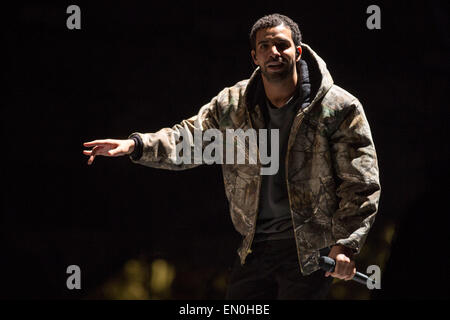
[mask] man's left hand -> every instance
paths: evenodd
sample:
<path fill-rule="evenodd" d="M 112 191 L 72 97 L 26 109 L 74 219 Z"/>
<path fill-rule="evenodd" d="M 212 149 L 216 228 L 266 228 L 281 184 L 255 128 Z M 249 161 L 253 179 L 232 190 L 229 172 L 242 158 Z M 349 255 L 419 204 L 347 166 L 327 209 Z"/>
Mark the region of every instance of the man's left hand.
<path fill-rule="evenodd" d="M 332 247 L 328 256 L 336 261 L 335 269 L 333 273 L 327 272 L 325 274 L 326 277 L 330 276 L 341 279 L 347 281 L 352 279 L 356 273 L 355 263 L 350 258 L 351 254 L 349 254 L 349 250 L 343 246 L 339 245 L 336 245 Z"/>

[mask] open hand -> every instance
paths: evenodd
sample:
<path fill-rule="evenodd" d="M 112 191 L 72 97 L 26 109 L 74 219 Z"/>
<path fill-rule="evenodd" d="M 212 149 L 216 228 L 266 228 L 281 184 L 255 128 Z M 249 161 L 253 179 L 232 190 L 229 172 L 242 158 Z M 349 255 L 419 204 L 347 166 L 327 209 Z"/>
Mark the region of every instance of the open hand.
<path fill-rule="evenodd" d="M 134 149 L 135 143 L 133 139 L 122 140 L 112 139 L 106 139 L 104 140 L 96 140 L 89 142 L 82 143 L 86 147 L 94 147 L 90 150 L 83 150 L 83 154 L 89 156 L 88 165 L 92 164 L 95 158 L 95 156 L 100 155 L 110 157 L 115 157 L 120 156 L 127 155 L 132 153 Z"/>

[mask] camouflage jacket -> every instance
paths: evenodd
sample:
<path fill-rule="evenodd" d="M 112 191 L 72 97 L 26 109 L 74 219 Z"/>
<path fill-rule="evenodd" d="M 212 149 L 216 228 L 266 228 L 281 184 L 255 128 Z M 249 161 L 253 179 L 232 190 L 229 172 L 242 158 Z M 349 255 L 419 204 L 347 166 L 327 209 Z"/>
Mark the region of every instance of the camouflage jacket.
<path fill-rule="evenodd" d="M 306 44 L 302 44 L 302 58 L 307 62 L 311 85 L 311 104 L 299 109 L 293 121 L 288 142 L 286 158 L 286 180 L 300 269 L 305 276 L 318 269 L 319 250 L 339 243 L 358 253 L 363 245 L 377 213 L 380 191 L 377 157 L 368 122 L 361 104 L 355 97 L 334 84 L 324 61 Z M 181 131 L 193 134 L 194 130 L 217 129 L 221 131 L 228 129 L 259 129 L 265 126 L 264 118 L 255 91 L 262 78 L 258 67 L 251 77 L 223 90 L 199 110 L 198 114 L 170 128 L 165 128 L 155 133 L 134 133 L 129 137 L 138 136 L 143 144 L 142 154 L 139 159 L 132 159 L 133 162 L 152 167 L 173 170 L 181 170 L 194 167 L 199 164 L 175 164 L 172 155 L 181 135 Z M 232 221 L 235 228 L 244 238 L 238 253 L 243 265 L 251 249 L 257 218 L 261 180 L 260 169 L 261 165 L 258 160 L 257 164 L 222 164 L 223 177 Z"/>

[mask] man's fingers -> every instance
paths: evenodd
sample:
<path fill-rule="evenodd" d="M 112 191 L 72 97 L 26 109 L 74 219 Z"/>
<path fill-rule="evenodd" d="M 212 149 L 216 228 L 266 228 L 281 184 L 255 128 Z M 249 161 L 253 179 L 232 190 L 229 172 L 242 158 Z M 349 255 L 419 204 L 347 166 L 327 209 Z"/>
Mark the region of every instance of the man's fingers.
<path fill-rule="evenodd" d="M 123 140 L 106 139 L 102 139 L 100 140 L 96 140 L 82 143 L 86 147 L 92 147 L 92 150 L 83 150 L 83 154 L 89 156 L 88 165 L 92 164 L 96 156 L 100 155 L 107 156 L 111 156 L 115 157 L 124 155 L 126 153 L 124 145 Z"/>
<path fill-rule="evenodd" d="M 341 279 L 345 278 L 339 273 L 333 272 L 335 273 L 331 273 L 331 276 L 335 278 Z"/>
<path fill-rule="evenodd" d="M 95 147 L 91 150 L 83 150 L 83 154 L 88 156 L 90 157 L 88 160 L 88 165 L 92 164 L 96 156 L 100 155 L 114 157 L 120 156 L 126 153 L 121 149 L 123 148 L 118 147 L 114 149 L 110 149 L 110 143 L 107 148 L 103 145 L 95 145 Z"/>
<path fill-rule="evenodd" d="M 336 272 L 336 271 L 331 274 L 333 277 L 347 281 L 352 279 L 356 273 L 356 268 L 353 267 L 353 270 L 349 268 L 350 269 L 344 268 L 346 269 L 339 271 L 341 272 Z"/>
<path fill-rule="evenodd" d="M 342 277 L 346 276 L 349 272 L 350 271 L 349 267 L 351 263 L 351 260 L 346 256 L 342 254 L 338 254 L 336 258 L 336 262 L 335 273 L 339 274 Z"/>
<path fill-rule="evenodd" d="M 91 165 L 93 163 L 95 156 L 96 155 L 94 155 L 90 156 L 90 158 L 88 160 L 88 165 Z"/>
<path fill-rule="evenodd" d="M 336 278 L 346 280 L 351 280 L 354 276 L 356 272 L 355 263 L 349 259 L 349 258 L 344 255 L 338 255 L 336 258 L 336 263 L 335 268 L 333 273 L 330 273 L 330 275 Z"/>
<path fill-rule="evenodd" d="M 346 280 L 351 280 L 356 272 L 355 264 L 354 261 L 350 261 L 350 263 L 348 263 L 345 265 L 345 269 L 344 274 Z"/>
<path fill-rule="evenodd" d="M 83 153 L 90 156 L 88 160 L 88 165 L 91 165 L 93 162 L 97 153 L 100 148 L 98 145 L 91 150 L 84 150 Z"/>
<path fill-rule="evenodd" d="M 83 154 L 84 154 L 88 156 L 94 155 L 95 156 L 100 155 L 107 156 L 111 155 L 109 153 L 110 147 L 106 147 L 102 145 L 97 145 L 91 150 L 83 150 Z"/>
<path fill-rule="evenodd" d="M 335 246 L 330 250 L 329 256 L 336 261 L 335 267 L 333 273 L 329 273 L 332 277 L 345 280 L 349 280 L 353 278 L 356 272 L 355 264 L 346 254 L 342 252 L 341 247 Z"/>
<path fill-rule="evenodd" d="M 350 276 L 345 277 L 344 280 L 347 281 L 351 280 L 353 277 L 353 275 L 348 275 Z"/>
<path fill-rule="evenodd" d="M 342 262 L 338 261 L 336 261 L 336 263 L 335 268 L 333 273 L 336 275 L 341 275 L 343 272 L 343 267 Z"/>
<path fill-rule="evenodd" d="M 109 145 L 113 143 L 110 139 L 103 139 L 101 140 L 96 140 L 88 142 L 83 143 L 84 146 L 89 147 L 95 146 L 98 145 Z"/>
<path fill-rule="evenodd" d="M 349 280 L 353 279 L 356 273 L 356 268 L 354 267 L 351 272 L 348 278 L 348 280 Z"/>

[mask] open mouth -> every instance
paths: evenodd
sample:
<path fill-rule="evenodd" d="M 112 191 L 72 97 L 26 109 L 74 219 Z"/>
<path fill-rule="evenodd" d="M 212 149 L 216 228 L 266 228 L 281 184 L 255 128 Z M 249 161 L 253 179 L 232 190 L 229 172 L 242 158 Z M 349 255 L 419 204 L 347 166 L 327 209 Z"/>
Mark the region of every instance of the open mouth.
<path fill-rule="evenodd" d="M 284 64 L 285 63 L 279 62 L 271 62 L 267 64 L 267 68 L 270 70 L 277 70 L 283 68 Z"/>

